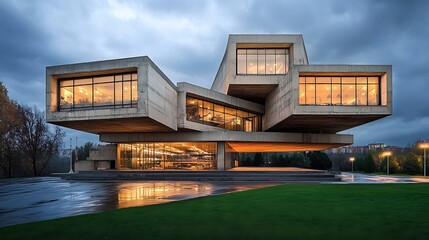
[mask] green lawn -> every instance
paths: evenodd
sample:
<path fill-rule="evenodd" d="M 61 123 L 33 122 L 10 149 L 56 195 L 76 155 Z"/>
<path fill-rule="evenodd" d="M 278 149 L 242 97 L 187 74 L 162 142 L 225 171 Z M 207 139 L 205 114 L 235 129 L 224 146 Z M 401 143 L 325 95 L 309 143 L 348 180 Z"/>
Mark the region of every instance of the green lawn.
<path fill-rule="evenodd" d="M 355 184 L 351 185 L 293 184 L 209 197 L 158 205 L 125 209 L 13 226 L 0 229 L 0 239 L 160 239 L 328 239 L 365 239 L 429 239 L 429 184 L 375 184 L 371 185 Z"/>

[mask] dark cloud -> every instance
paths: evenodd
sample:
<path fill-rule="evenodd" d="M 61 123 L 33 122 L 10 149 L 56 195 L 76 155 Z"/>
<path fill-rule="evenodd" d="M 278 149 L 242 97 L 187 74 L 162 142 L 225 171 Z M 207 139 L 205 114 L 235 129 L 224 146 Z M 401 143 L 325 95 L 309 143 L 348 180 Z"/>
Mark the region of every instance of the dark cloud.
<path fill-rule="evenodd" d="M 45 104 L 45 67 L 51 65 L 125 57 L 147 55 L 175 82 L 186 81 L 206 87 L 210 87 L 224 53 L 228 34 L 235 33 L 303 33 L 310 64 L 393 64 L 394 116 L 346 131 L 355 134 L 355 143 L 359 145 L 377 141 L 400 145 L 405 145 L 417 139 L 429 139 L 429 106 L 427 96 L 429 73 L 429 45 L 426 41 L 429 37 L 429 1 L 400 1 L 393 0 L 371 1 L 341 1 L 337 0 L 319 1 L 171 1 L 150 0 L 146 1 L 100 1 L 51 1 L 36 2 L 30 1 L 0 1 L 0 79 L 7 86 L 12 97 L 22 103 L 43 108 Z M 95 140 L 95 136 L 75 131 L 68 131 L 69 136 Z"/>

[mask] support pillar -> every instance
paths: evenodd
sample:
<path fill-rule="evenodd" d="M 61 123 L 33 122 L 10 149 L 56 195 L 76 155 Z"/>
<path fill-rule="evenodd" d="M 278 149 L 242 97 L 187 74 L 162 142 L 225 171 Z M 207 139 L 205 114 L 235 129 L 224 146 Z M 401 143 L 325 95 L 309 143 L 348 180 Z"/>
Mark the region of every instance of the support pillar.
<path fill-rule="evenodd" d="M 221 171 L 225 170 L 225 142 L 217 142 L 217 170 L 221 170 Z"/>

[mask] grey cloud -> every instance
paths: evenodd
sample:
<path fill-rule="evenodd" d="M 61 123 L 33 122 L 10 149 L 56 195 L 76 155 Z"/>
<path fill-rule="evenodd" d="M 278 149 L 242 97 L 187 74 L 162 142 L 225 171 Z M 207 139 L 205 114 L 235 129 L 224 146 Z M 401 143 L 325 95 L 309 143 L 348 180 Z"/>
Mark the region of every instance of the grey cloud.
<path fill-rule="evenodd" d="M 44 106 L 44 76 L 45 66 L 77 62 L 144 55 L 148 55 L 174 82 L 186 81 L 206 87 L 210 87 L 224 53 L 228 33 L 303 33 L 310 62 L 314 64 L 393 64 L 394 82 L 394 116 L 349 130 L 355 135 L 356 144 L 380 141 L 392 144 L 405 145 L 417 139 L 426 139 L 429 135 L 429 108 L 427 96 L 429 73 L 429 47 L 428 43 L 429 1 L 341 1 L 337 0 L 317 1 L 163 1 L 156 0 L 142 1 L 96 1 L 0 1 L 0 53 L 0 80 L 6 84 L 13 98 L 30 105 Z M 86 139 L 96 139 L 94 135 L 68 130 L 70 136 L 80 136 Z"/>

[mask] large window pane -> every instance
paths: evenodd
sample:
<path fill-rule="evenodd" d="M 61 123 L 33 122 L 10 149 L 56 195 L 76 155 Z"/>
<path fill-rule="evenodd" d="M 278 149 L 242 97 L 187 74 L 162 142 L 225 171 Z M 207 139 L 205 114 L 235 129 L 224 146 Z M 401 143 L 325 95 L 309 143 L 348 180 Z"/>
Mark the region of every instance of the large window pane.
<path fill-rule="evenodd" d="M 316 105 L 330 105 L 331 103 L 331 85 L 329 84 L 316 84 Z"/>
<path fill-rule="evenodd" d="M 369 84 L 368 87 L 368 105 L 379 105 L 379 85 L 371 84 Z"/>
<path fill-rule="evenodd" d="M 332 105 L 341 105 L 341 85 L 339 84 L 332 84 Z"/>
<path fill-rule="evenodd" d="M 257 74 L 257 50 L 248 50 L 247 53 L 247 74 Z"/>
<path fill-rule="evenodd" d="M 265 74 L 265 49 L 259 49 L 258 52 L 258 74 Z"/>
<path fill-rule="evenodd" d="M 307 105 L 314 105 L 315 103 L 315 84 L 306 84 L 306 90 L 305 95 L 306 99 L 305 101 Z"/>
<path fill-rule="evenodd" d="M 240 54 L 240 50 L 237 51 L 239 51 L 237 57 L 237 74 L 246 74 L 246 53 L 245 55 L 246 50 L 244 50 L 244 54 Z"/>
<path fill-rule="evenodd" d="M 367 105 L 367 85 L 359 84 L 357 86 L 357 105 Z"/>
<path fill-rule="evenodd" d="M 91 108 L 92 106 L 92 85 L 84 85 L 80 86 L 75 86 L 74 89 L 74 107 L 77 108 Z"/>
<path fill-rule="evenodd" d="M 138 92 L 137 81 L 132 81 L 132 101 L 133 103 L 137 103 L 138 96 Z"/>
<path fill-rule="evenodd" d="M 73 104 L 73 87 L 61 87 L 60 90 L 60 108 L 63 109 L 71 109 L 71 108 Z"/>
<path fill-rule="evenodd" d="M 122 82 L 115 82 L 115 105 L 119 107 L 122 107 L 122 95 L 123 97 L 122 90 Z"/>
<path fill-rule="evenodd" d="M 93 83 L 92 78 L 85 78 L 81 79 L 78 79 L 74 80 L 74 84 L 75 86 L 78 85 L 84 85 L 91 84 Z"/>
<path fill-rule="evenodd" d="M 114 76 L 103 76 L 101 77 L 94 77 L 94 83 L 98 83 L 113 82 L 114 80 Z"/>
<path fill-rule="evenodd" d="M 342 105 L 355 105 L 356 103 L 355 89 L 355 85 L 349 85 L 343 84 L 342 87 Z"/>
<path fill-rule="evenodd" d="M 305 84 L 299 84 L 299 103 L 300 105 L 304 105 L 306 104 L 305 99 Z"/>
<path fill-rule="evenodd" d="M 129 81 L 125 82 L 123 82 L 123 103 L 124 105 L 128 105 L 131 104 L 131 82 Z"/>
<path fill-rule="evenodd" d="M 276 74 L 285 74 L 286 70 L 286 64 L 285 59 L 286 61 L 285 49 L 280 49 L 282 50 L 277 49 L 276 52 L 275 66 L 276 68 Z"/>
<path fill-rule="evenodd" d="M 266 74 L 275 74 L 275 50 L 273 49 L 267 49 L 266 52 Z"/>
<path fill-rule="evenodd" d="M 112 83 L 106 83 L 104 84 L 95 84 L 94 87 L 94 106 L 113 105 L 113 104 L 114 98 L 113 100 L 114 94 L 114 84 Z"/>

